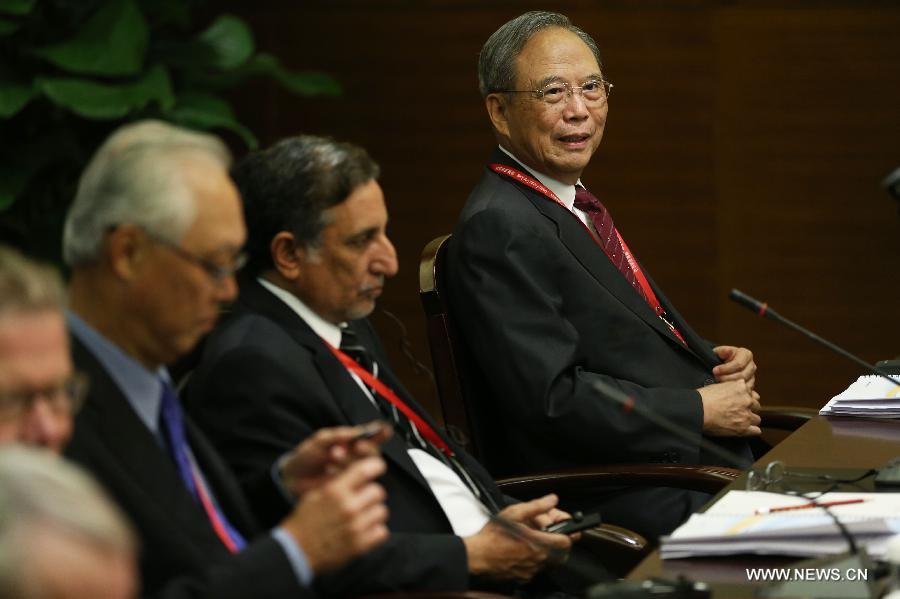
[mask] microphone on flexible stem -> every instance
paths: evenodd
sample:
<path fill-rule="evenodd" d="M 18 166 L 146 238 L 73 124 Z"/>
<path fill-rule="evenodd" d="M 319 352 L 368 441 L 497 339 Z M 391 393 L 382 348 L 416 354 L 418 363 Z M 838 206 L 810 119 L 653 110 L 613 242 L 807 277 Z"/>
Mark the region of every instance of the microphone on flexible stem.
<path fill-rule="evenodd" d="M 900 385 L 900 379 L 896 378 L 886 371 L 871 364 L 817 335 L 805 328 L 782 316 L 769 307 L 767 303 L 758 300 L 736 289 L 732 289 L 729 294 L 729 298 L 736 303 L 747 308 L 760 316 L 777 322 L 784 325 L 842 356 L 871 372 L 888 380 L 894 384 Z"/>
<path fill-rule="evenodd" d="M 625 413 L 634 412 L 680 438 L 696 443 L 698 447 L 733 464 L 739 465 L 744 461 L 740 456 L 709 441 L 700 434 L 688 429 L 644 406 L 619 389 L 600 379 L 596 379 L 591 382 L 593 388 L 601 397 L 621 405 Z M 873 588 L 866 580 L 849 580 L 832 581 L 825 584 L 800 580 L 772 585 L 760 591 L 757 596 L 774 597 L 844 597 L 848 599 L 868 599 L 875 596 Z M 820 506 L 835 524 L 842 537 L 847 541 L 849 552 L 800 562 L 794 568 L 834 569 L 842 573 L 875 570 L 864 548 L 860 549 L 849 530 L 827 506 Z M 622 596 L 620 585 L 598 585 L 589 589 L 588 599 L 602 599 Z M 657 597 L 652 591 L 641 594 L 642 588 L 632 584 L 632 597 Z M 691 595 L 672 594 L 663 596 L 695 596 Z M 743 297 L 755 302 L 755 300 L 737 292 Z M 816 499 L 810 499 L 811 503 L 816 504 Z M 782 494 L 793 495 L 782 490 Z"/>
<path fill-rule="evenodd" d="M 779 314 L 768 306 L 766 302 L 761 302 L 737 289 L 733 288 L 728 295 L 731 300 L 755 312 L 761 317 L 767 318 L 788 327 L 804 336 L 862 367 L 868 371 L 884 378 L 895 384 L 900 385 L 900 381 L 889 373 L 867 362 L 862 359 Z M 823 506 L 824 511 L 831 517 L 849 544 L 849 555 L 844 557 L 831 558 L 832 565 L 839 565 L 845 568 L 872 568 L 871 563 L 864 549 L 860 550 L 857 546 L 853 537 L 843 524 L 828 508 Z M 788 583 L 774 587 L 775 594 L 785 593 L 789 596 L 803 588 L 794 583 Z M 866 597 L 873 592 L 870 585 L 866 584 L 854 589 L 854 596 Z M 809 562 L 820 566 L 830 558 L 822 559 Z M 778 596 L 773 594 L 766 594 L 770 596 Z"/>
<path fill-rule="evenodd" d="M 596 379 L 591 382 L 592 386 L 601 396 L 620 405 L 626 413 L 633 411 L 648 420 L 678 437 L 687 440 L 710 453 L 741 469 L 745 458 L 710 441 L 701 434 L 686 428 L 673 421 L 638 403 L 632 398 L 621 390 L 602 380 Z"/>

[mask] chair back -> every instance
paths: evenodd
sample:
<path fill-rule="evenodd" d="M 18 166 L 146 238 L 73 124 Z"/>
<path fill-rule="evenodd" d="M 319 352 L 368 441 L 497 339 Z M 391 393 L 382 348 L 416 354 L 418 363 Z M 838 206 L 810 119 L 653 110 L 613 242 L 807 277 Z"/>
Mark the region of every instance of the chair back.
<path fill-rule="evenodd" d="M 482 430 L 489 420 L 482 417 L 481 412 L 488 408 L 482 404 L 481 410 L 471 404 L 478 388 L 484 388 L 482 376 L 477 368 L 473 368 L 471 358 L 461 339 L 448 310 L 443 274 L 445 258 L 450 234 L 433 239 L 426 246 L 421 255 L 419 270 L 419 292 L 426 318 L 427 330 L 438 393 L 447 433 L 472 455 L 484 463 L 490 452 L 485 446 L 486 437 Z"/>

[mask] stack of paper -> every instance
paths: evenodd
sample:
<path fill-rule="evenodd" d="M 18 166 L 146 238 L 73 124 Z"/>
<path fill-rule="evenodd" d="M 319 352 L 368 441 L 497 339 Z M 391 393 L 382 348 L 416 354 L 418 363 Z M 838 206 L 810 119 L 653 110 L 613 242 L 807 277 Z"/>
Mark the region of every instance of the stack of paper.
<path fill-rule="evenodd" d="M 876 418 L 900 418 L 900 385 L 877 375 L 866 375 L 861 377 L 844 391 L 830 400 L 819 412 L 823 415 L 862 416 Z M 896 377 L 900 382 L 900 375 Z"/>
<path fill-rule="evenodd" d="M 761 513 L 771 509 L 807 505 L 810 500 L 803 497 L 764 492 L 731 491 L 704 513 L 695 514 L 671 535 L 662 539 L 661 554 L 662 559 L 743 554 L 756 554 L 810 557 L 841 553 L 848 550 L 848 543 L 830 516 L 822 508 L 809 508 Z M 863 500 L 858 502 L 830 507 L 830 511 L 840 519 L 859 546 L 865 546 L 871 556 L 877 558 L 885 555 L 887 541 L 894 535 L 900 533 L 900 493 L 854 493 L 834 492 L 815 498 L 818 503 Z"/>

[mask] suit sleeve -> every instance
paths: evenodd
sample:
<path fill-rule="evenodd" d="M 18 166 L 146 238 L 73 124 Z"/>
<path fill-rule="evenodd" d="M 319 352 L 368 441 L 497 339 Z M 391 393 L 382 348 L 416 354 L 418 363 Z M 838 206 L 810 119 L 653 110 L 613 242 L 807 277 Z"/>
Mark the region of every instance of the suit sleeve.
<path fill-rule="evenodd" d="M 616 347 L 604 347 L 604 339 L 584 340 L 569 315 L 571 284 L 573 257 L 558 238 L 555 223 L 535 212 L 531 219 L 510 219 L 508 213 L 498 210 L 481 210 L 462 223 L 452 237 L 447 271 L 450 303 L 464 340 L 482 370 L 488 374 L 491 401 L 496 402 L 511 431 L 527 446 L 538 446 L 560 463 L 541 463 L 538 467 L 554 467 L 562 464 L 635 461 L 662 461 L 674 451 L 687 461 L 697 461 L 698 447 L 671 437 L 643 418 L 624 414 L 620 408 L 599 397 L 590 384 L 599 378 L 635 398 L 648 408 L 697 433 L 702 429 L 702 407 L 698 391 L 690 388 L 646 387 L 617 376 L 613 367 L 607 372 L 585 370 L 586 352 L 601 347 L 611 365 L 616 361 Z"/>
<path fill-rule="evenodd" d="M 99 440 L 87 434 L 79 434 L 74 437 L 66 452 L 67 456 L 88 469 L 117 501 L 139 531 L 144 551 L 154 553 L 143 558 L 152 562 L 149 580 L 144 580 L 145 589 L 141 596 L 156 599 L 242 599 L 249 597 L 264 599 L 280 599 L 284 597 L 315 597 L 316 593 L 300 584 L 288 559 L 280 545 L 271 536 L 265 535 L 255 540 L 239 553 L 217 561 L 211 559 L 209 564 L 192 572 L 179 574 L 174 570 L 184 564 L 167 563 L 168 556 L 161 554 L 177 540 L 159 538 L 162 532 L 155 529 L 148 514 L 152 507 L 140 504 L 140 490 L 126 483 Z M 154 588 L 145 588 L 150 583 Z"/>
<path fill-rule="evenodd" d="M 238 345 L 215 359 L 191 389 L 191 401 L 196 417 L 234 470 L 250 498 L 257 517 L 267 525 L 273 525 L 292 509 L 282 496 L 264 491 L 272 462 L 323 426 L 345 424 L 318 372 L 303 353 L 272 355 L 270 348 L 248 345 Z M 463 539 L 451 534 L 418 534 L 393 532 L 386 543 L 336 572 L 317 577 L 313 586 L 329 594 L 343 596 L 400 590 L 465 590 L 468 585 L 468 566 Z"/>
<path fill-rule="evenodd" d="M 272 537 L 262 537 L 228 560 L 209 568 L 198 576 L 175 578 L 158 591 L 145 596 L 149 599 L 241 599 L 248 597 L 279 599 L 285 597 L 310 598 L 317 596 L 312 589 L 300 586 L 281 546 Z"/>

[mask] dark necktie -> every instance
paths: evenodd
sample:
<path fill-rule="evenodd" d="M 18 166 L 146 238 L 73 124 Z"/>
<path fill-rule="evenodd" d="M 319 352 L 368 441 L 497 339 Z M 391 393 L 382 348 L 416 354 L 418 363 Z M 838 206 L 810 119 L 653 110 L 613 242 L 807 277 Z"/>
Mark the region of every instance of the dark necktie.
<path fill-rule="evenodd" d="M 375 389 L 366 386 L 382 416 L 392 423 L 396 431 L 402 435 L 408 445 L 433 453 L 436 449 L 422 437 L 414 424 L 391 403 L 380 395 Z M 348 328 L 343 328 L 340 349 L 376 378 L 380 376 L 377 362 L 365 346 L 360 343 L 356 332 Z"/>
<path fill-rule="evenodd" d="M 235 553 L 241 550 L 246 544 L 239 532 L 230 525 L 224 515 L 219 510 L 192 464 L 189 456 L 181 410 L 176 393 L 166 381 L 162 381 L 162 390 L 160 412 L 160 424 L 181 478 L 191 495 L 201 504 L 215 532 L 229 551 Z"/>
<path fill-rule="evenodd" d="M 453 470 L 476 497 L 493 513 L 497 513 L 499 508 L 488 491 L 472 476 L 458 460 L 453 457 L 446 455 L 421 435 L 416 426 L 405 414 L 375 390 L 367 386 L 380 412 L 393 426 L 396 432 L 405 440 L 408 447 L 423 450 Z M 354 330 L 344 327 L 341 338 L 340 349 L 375 377 L 378 378 L 378 365 L 371 353 L 359 340 Z"/>
<path fill-rule="evenodd" d="M 576 186 L 574 207 L 586 213 L 593 225 L 599 237 L 604 252 L 622 274 L 626 280 L 645 301 L 649 302 L 643 291 L 632 268 L 627 259 L 611 216 L 603 204 L 592 194 L 583 187 Z"/>

